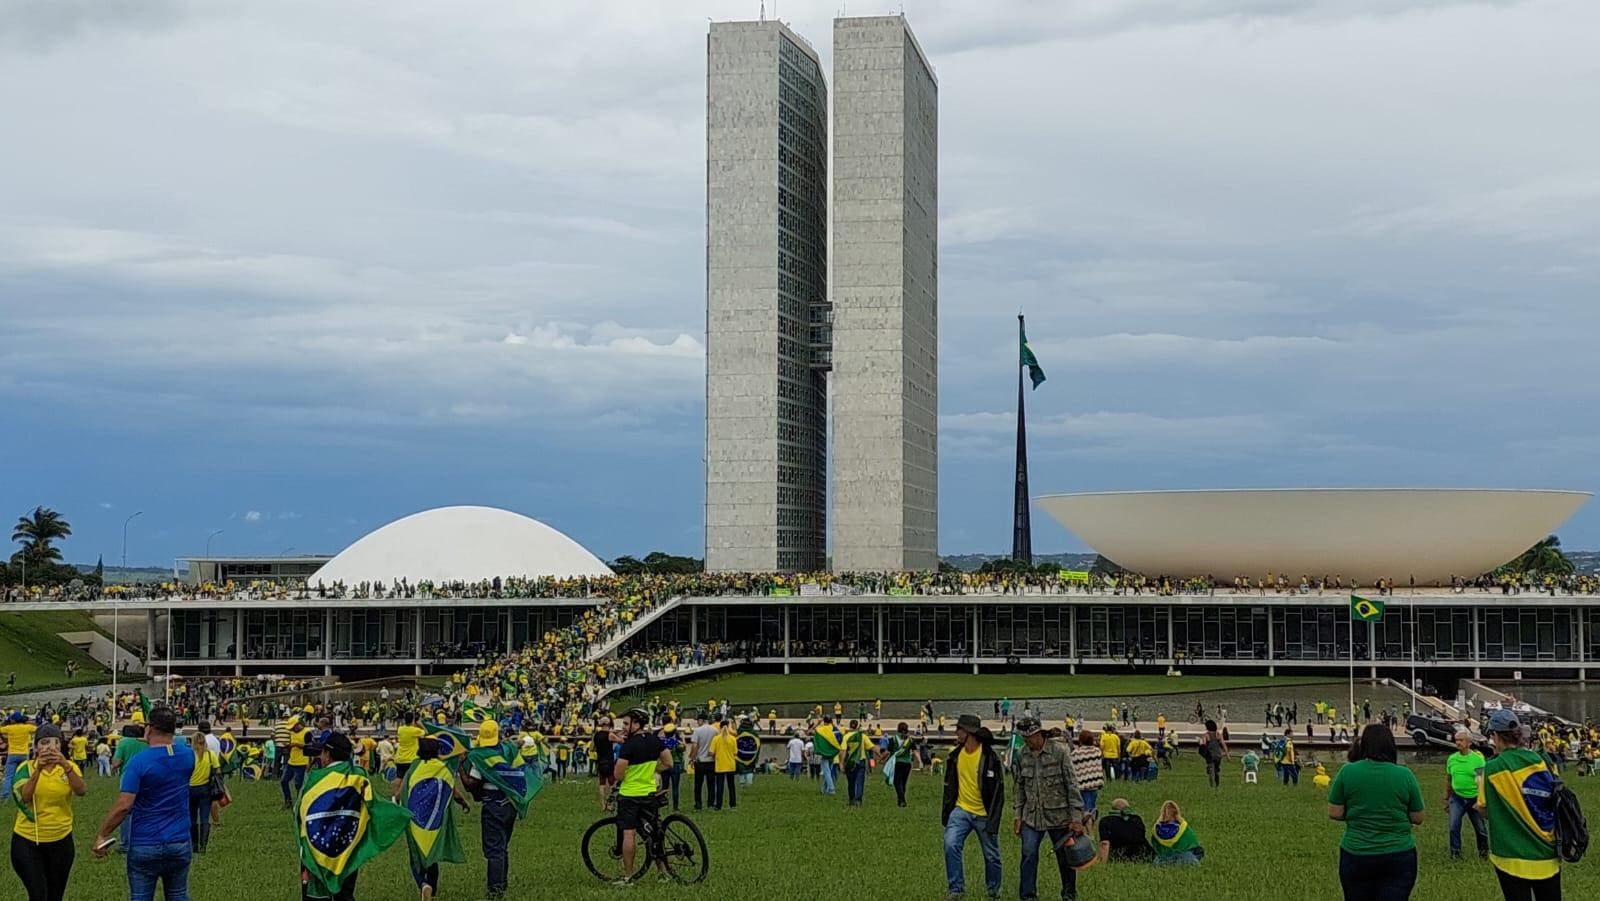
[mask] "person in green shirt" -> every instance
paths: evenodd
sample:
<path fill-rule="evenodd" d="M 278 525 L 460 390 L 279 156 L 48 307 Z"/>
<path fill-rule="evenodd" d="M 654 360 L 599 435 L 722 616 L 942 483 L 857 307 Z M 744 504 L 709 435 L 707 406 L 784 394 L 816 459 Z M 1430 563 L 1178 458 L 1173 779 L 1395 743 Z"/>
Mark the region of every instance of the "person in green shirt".
<path fill-rule="evenodd" d="M 1417 854 L 1412 828 L 1422 824 L 1424 806 L 1420 786 L 1413 772 L 1398 763 L 1398 752 L 1392 732 L 1382 724 L 1367 725 L 1348 755 L 1350 762 L 1338 771 L 1328 793 L 1328 816 L 1347 825 L 1340 846 L 1339 876 L 1345 901 L 1403 901 L 1409 897 L 1417 876 Z"/>
<path fill-rule="evenodd" d="M 896 792 L 898 807 L 906 807 L 906 789 L 910 774 L 914 764 L 914 755 L 920 751 L 921 740 L 910 735 L 907 722 L 899 722 L 895 733 L 885 739 L 882 750 L 877 757 L 880 767 L 892 759 L 893 765 L 890 780 Z"/>
<path fill-rule="evenodd" d="M 1506 901 L 1560 901 L 1560 860 L 1556 852 L 1555 776 L 1539 753 L 1527 747 L 1522 726 L 1513 711 L 1503 708 L 1492 713 L 1486 725 L 1497 755 L 1485 765 L 1484 776 L 1490 858 Z"/>
<path fill-rule="evenodd" d="M 144 738 L 144 726 L 130 724 L 123 727 L 122 733 L 115 745 L 113 755 L 113 778 L 120 778 L 122 772 L 135 756 L 150 746 Z M 116 847 L 117 853 L 125 855 L 131 835 L 131 818 L 125 818 L 119 829 L 119 841 Z"/>
<path fill-rule="evenodd" d="M 1461 822 L 1464 817 L 1469 819 L 1475 833 L 1479 858 L 1486 858 L 1488 854 L 1488 839 L 1484 816 L 1484 772 L 1486 761 L 1483 754 L 1473 749 L 1471 733 L 1461 728 L 1453 735 L 1457 751 L 1449 756 L 1446 762 L 1445 791 L 1444 800 L 1449 813 L 1448 833 L 1451 858 L 1460 858 L 1462 849 Z"/>

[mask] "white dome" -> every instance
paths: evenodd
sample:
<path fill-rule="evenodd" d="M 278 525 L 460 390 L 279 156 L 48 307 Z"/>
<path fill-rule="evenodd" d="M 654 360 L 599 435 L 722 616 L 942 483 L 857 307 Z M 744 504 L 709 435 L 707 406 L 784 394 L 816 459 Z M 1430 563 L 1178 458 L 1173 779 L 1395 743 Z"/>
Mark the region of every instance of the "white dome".
<path fill-rule="evenodd" d="M 478 506 L 451 506 L 422 511 L 387 524 L 356 541 L 309 577 L 308 584 L 387 582 L 395 580 L 446 582 L 474 582 L 501 577 L 548 577 L 605 576 L 613 573 L 601 560 L 566 535 L 534 519 L 502 509 Z"/>

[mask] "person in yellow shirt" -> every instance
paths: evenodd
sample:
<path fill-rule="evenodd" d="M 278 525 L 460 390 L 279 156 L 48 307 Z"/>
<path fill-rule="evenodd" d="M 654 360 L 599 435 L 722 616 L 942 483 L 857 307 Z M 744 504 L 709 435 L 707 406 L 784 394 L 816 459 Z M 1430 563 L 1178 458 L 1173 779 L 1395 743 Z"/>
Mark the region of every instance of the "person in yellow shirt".
<path fill-rule="evenodd" d="M 200 854 L 206 851 L 211 830 L 211 806 L 213 799 L 211 780 L 214 773 L 220 773 L 221 763 L 219 755 L 208 747 L 207 739 L 208 731 L 197 729 L 190 743 L 195 755 L 195 764 L 190 775 L 188 800 L 190 835 L 193 851 Z"/>
<path fill-rule="evenodd" d="M 711 793 L 710 805 L 713 810 L 721 810 L 725 800 L 729 809 L 737 808 L 736 789 L 737 749 L 737 737 L 732 728 L 725 721 L 709 743 L 714 762 L 714 774 Z"/>
<path fill-rule="evenodd" d="M 28 757 L 28 750 L 33 744 L 37 727 L 21 713 L 14 711 L 7 717 L 4 725 L 0 725 L 0 735 L 5 738 L 7 747 L 4 771 L 4 780 L 0 787 L 0 803 L 10 797 L 16 770 Z"/>
<path fill-rule="evenodd" d="M 17 766 L 15 791 L 18 811 L 14 819 L 10 858 L 29 899 L 59 899 L 64 897 L 75 854 L 73 839 L 73 796 L 82 797 L 88 792 L 81 770 L 63 755 L 61 749 L 62 737 L 58 726 L 46 725 L 37 731 L 36 757 Z M 10 750 L 26 752 L 26 746 L 11 745 Z"/>
<path fill-rule="evenodd" d="M 1118 761 L 1121 755 L 1122 741 L 1112 724 L 1108 723 L 1103 726 L 1100 741 L 1103 773 L 1107 781 L 1115 778 Z"/>
<path fill-rule="evenodd" d="M 392 794 L 398 798 L 406 775 L 411 765 L 417 758 L 419 740 L 424 736 L 425 730 L 418 726 L 418 715 L 414 711 L 404 714 L 402 725 L 396 729 L 396 748 L 393 760 L 396 775 L 392 782 Z"/>
<path fill-rule="evenodd" d="M 289 722 L 289 733 L 288 754 L 280 783 L 283 795 L 283 809 L 291 809 L 293 802 L 293 796 L 298 794 L 303 785 L 310 762 L 306 749 L 311 740 L 311 729 L 303 724 L 298 718 L 291 718 Z"/>
<path fill-rule="evenodd" d="M 70 758 L 81 772 L 87 765 L 89 753 L 89 740 L 83 729 L 77 729 L 70 741 Z"/>
<path fill-rule="evenodd" d="M 943 840 L 948 892 L 953 898 L 965 893 L 963 853 L 967 838 L 975 833 L 978 837 L 984 861 L 985 884 L 989 897 L 998 897 L 1001 885 L 1002 871 L 998 842 L 999 823 L 1004 817 L 1004 788 L 1003 767 L 992 746 L 992 735 L 974 714 L 961 714 L 956 721 L 957 746 L 948 756 L 945 768 L 942 816 L 945 829 Z"/>
<path fill-rule="evenodd" d="M 1126 752 L 1128 759 L 1129 775 L 1132 781 L 1143 781 L 1147 776 L 1153 752 L 1152 746 L 1144 739 L 1140 731 L 1135 730 L 1132 737 L 1127 743 Z"/>

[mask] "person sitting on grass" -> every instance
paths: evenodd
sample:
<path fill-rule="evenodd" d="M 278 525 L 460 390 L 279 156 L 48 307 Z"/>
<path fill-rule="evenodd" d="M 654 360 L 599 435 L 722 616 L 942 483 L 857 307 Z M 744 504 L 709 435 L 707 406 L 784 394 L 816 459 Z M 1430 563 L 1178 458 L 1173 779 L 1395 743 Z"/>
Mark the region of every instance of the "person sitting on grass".
<path fill-rule="evenodd" d="M 1204 850 L 1194 832 L 1183 817 L 1176 802 L 1169 800 L 1163 803 L 1159 819 L 1154 828 L 1151 843 L 1155 856 L 1155 863 L 1159 866 L 1197 866 L 1204 855 Z"/>
<path fill-rule="evenodd" d="M 1146 825 L 1141 817 L 1132 811 L 1126 798 L 1116 798 L 1111 803 L 1111 813 L 1099 820 L 1100 860 L 1150 861 L 1153 856 L 1152 848 L 1146 838 Z"/>

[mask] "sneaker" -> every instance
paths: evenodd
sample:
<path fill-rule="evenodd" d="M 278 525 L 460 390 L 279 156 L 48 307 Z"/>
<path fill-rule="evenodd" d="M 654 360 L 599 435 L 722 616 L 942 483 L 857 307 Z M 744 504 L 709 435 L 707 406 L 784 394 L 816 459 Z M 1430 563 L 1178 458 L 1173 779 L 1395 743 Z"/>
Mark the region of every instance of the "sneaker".
<path fill-rule="evenodd" d="M 624 887 L 633 885 L 634 883 L 625 877 L 619 877 L 611 882 L 611 885 L 615 887 Z"/>

